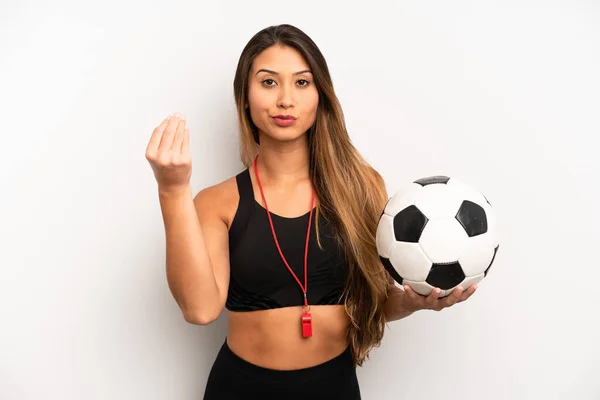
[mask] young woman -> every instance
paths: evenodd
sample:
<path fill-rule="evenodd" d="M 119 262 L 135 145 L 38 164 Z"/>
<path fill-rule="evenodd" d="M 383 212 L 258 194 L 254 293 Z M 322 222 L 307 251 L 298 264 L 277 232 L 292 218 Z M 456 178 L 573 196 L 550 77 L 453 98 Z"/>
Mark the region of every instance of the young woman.
<path fill-rule="evenodd" d="M 225 306 L 228 312 L 228 332 L 208 378 L 204 399 L 276 398 L 329 399 L 360 399 L 356 371 L 374 347 L 380 344 L 386 322 L 400 319 L 422 309 L 440 310 L 467 299 L 476 288 L 457 288 L 450 296 L 440 299 L 438 290 L 425 298 L 409 288 L 397 288 L 378 258 L 375 237 L 377 222 L 388 198 L 382 177 L 363 159 L 351 142 L 325 59 L 313 41 L 302 31 L 290 25 L 278 25 L 259 31 L 243 49 L 233 83 L 241 136 L 241 157 L 246 168 L 235 176 L 193 195 L 190 187 L 191 165 L 188 130 L 184 116 L 176 114 L 165 119 L 155 130 L 145 151 L 157 181 L 166 234 L 168 284 L 187 322 L 204 326 L 217 318 Z"/>

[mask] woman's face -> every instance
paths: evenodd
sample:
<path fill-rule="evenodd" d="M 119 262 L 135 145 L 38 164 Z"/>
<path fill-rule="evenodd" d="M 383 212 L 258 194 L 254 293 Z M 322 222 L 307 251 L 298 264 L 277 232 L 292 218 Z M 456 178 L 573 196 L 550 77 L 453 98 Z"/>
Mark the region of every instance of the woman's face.
<path fill-rule="evenodd" d="M 298 51 L 290 47 L 283 47 L 279 45 L 273 45 L 262 52 L 255 58 L 250 70 L 248 89 L 248 105 L 252 120 L 261 133 L 280 141 L 291 141 L 303 136 L 315 122 L 319 98 L 318 94 L 309 65 Z"/>

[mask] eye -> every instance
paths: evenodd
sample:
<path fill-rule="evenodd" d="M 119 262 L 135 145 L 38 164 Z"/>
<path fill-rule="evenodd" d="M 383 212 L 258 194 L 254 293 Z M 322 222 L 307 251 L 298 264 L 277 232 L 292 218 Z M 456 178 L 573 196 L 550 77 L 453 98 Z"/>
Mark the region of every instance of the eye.
<path fill-rule="evenodd" d="M 261 81 L 263 85 L 267 87 L 271 87 L 274 86 L 274 82 L 276 82 L 272 79 L 265 79 Z"/>
<path fill-rule="evenodd" d="M 305 87 L 309 85 L 311 83 L 307 80 L 305 79 L 301 79 L 297 81 L 299 82 L 297 83 L 301 83 L 300 85 L 301 87 Z"/>

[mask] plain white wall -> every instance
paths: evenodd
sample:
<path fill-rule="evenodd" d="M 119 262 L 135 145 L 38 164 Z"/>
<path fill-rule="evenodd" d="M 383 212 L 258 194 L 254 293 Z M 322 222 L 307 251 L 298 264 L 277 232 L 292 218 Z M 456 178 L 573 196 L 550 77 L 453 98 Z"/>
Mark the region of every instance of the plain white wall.
<path fill-rule="evenodd" d="M 143 153 L 152 130 L 169 112 L 181 111 L 188 117 L 193 149 L 193 185 L 195 192 L 241 171 L 232 89 L 235 66 L 243 46 L 255 32 L 271 24 L 292 23 L 307 32 L 325 52 L 354 143 L 383 175 L 391 195 L 402 183 L 431 174 L 458 176 L 483 191 L 497 209 L 502 229 L 501 246 L 494 269 L 470 301 L 439 313 L 424 311 L 390 325 L 384 341 L 358 373 L 364 399 L 600 399 L 598 368 L 600 357 L 599 269 L 597 253 L 599 233 L 597 136 L 600 132 L 600 7 L 596 1 L 457 1 L 344 2 L 122 1 L 95 2 L 55 1 L 2 2 L 0 10 L 1 209 L 0 220 L 0 399 L 200 399 L 210 366 L 226 334 L 225 315 L 207 328 L 185 323 L 166 285 L 164 234 L 154 178 Z"/>

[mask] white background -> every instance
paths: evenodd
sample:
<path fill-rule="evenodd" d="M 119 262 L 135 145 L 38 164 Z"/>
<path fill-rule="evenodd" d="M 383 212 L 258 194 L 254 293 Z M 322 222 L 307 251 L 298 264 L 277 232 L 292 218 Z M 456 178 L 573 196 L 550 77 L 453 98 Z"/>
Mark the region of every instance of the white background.
<path fill-rule="evenodd" d="M 354 143 L 385 178 L 390 195 L 405 182 L 433 174 L 456 176 L 482 190 L 496 208 L 502 230 L 500 251 L 492 271 L 469 301 L 441 312 L 422 312 L 390 324 L 384 342 L 358 372 L 364 399 L 600 399 L 598 373 L 600 329 L 598 243 L 599 236 L 597 135 L 600 131 L 600 5 L 592 1 L 410 1 L 326 2 L 158 1 L 47 2 L 39 1 L 2 2 L 0 10 L 0 111 L 1 115 L 0 198 L 0 399 L 200 399 L 211 364 L 226 334 L 225 315 L 206 328 L 185 323 L 166 283 L 164 233 L 154 178 L 144 155 L 152 129 L 170 112 L 180 111 L 187 116 L 191 131 L 194 192 L 240 172 L 232 83 L 239 54 L 252 35 L 267 25 L 293 23 L 312 37 L 326 56 Z"/>

